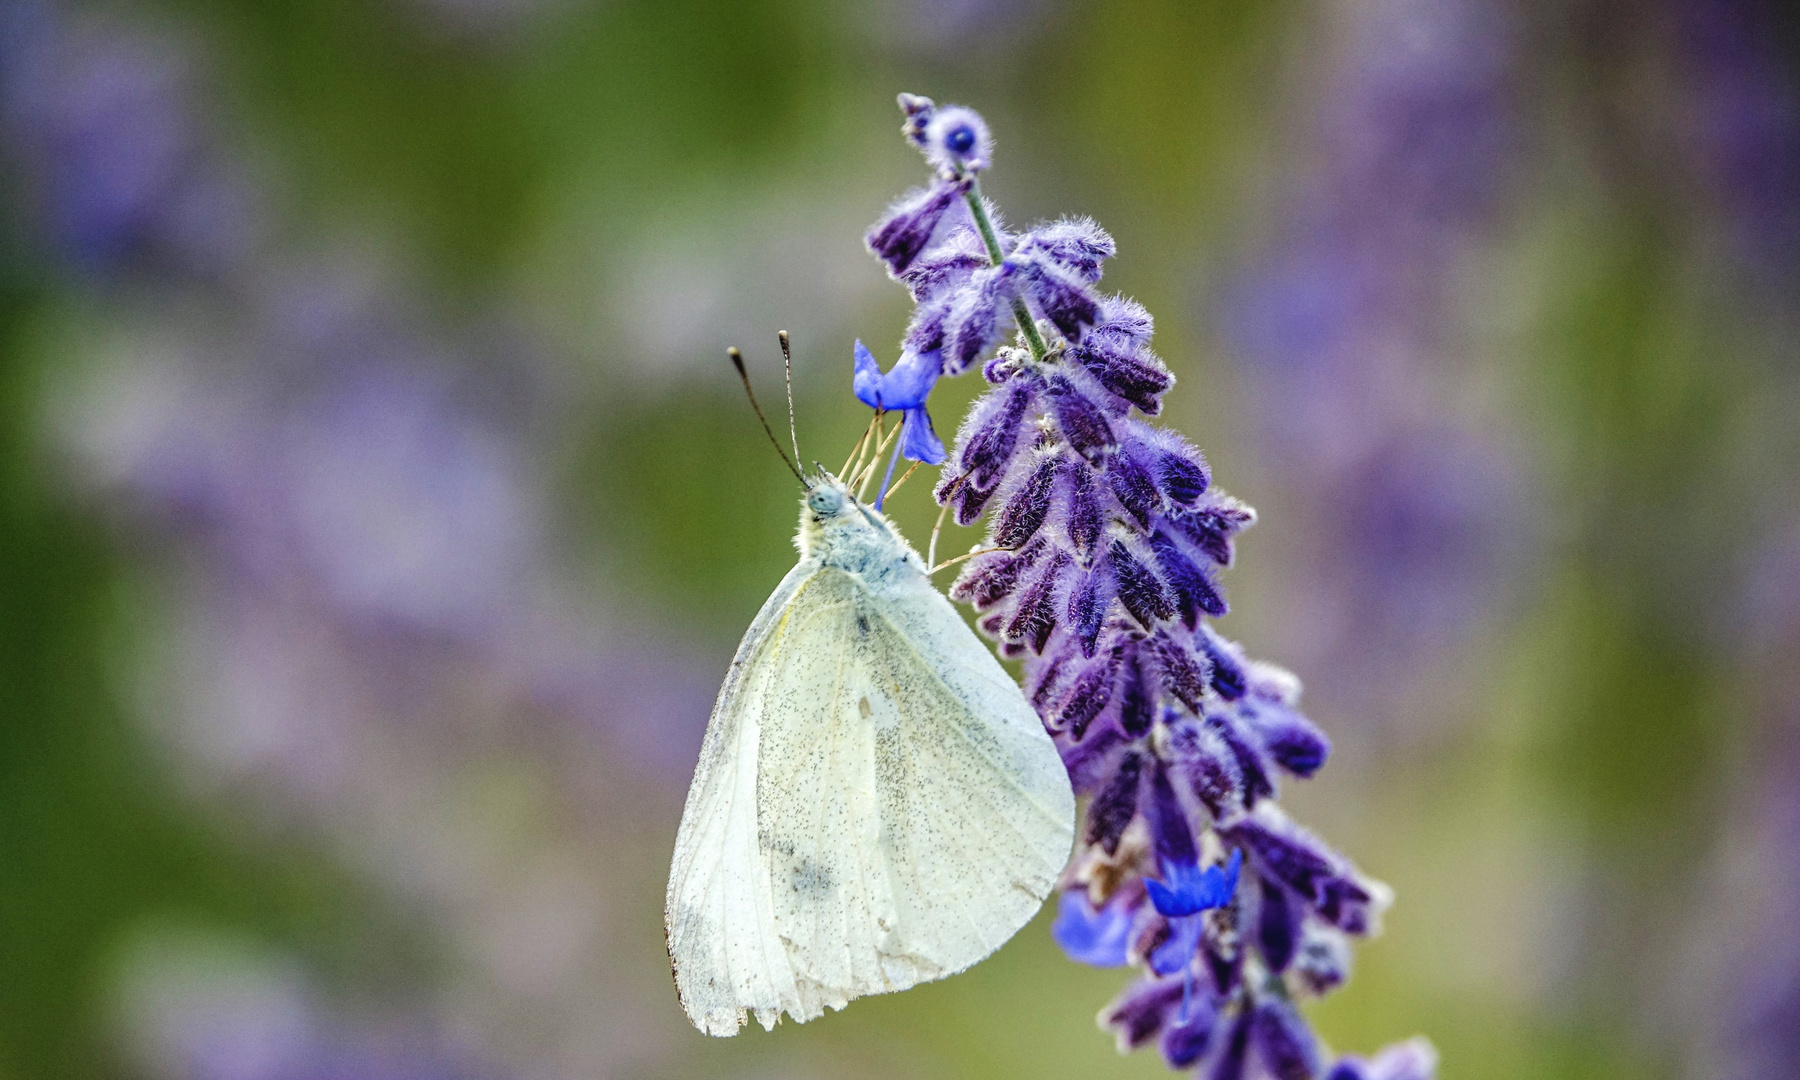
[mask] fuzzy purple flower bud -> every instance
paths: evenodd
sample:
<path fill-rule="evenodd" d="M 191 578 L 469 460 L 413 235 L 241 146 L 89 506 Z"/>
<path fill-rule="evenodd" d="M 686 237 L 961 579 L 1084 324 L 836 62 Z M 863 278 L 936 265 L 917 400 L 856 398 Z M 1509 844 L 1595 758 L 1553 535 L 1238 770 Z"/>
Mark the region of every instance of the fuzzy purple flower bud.
<path fill-rule="evenodd" d="M 1178 543 L 1161 531 L 1151 536 L 1150 545 L 1163 577 L 1173 595 L 1182 623 L 1190 629 L 1196 628 L 1201 612 L 1217 617 L 1226 614 L 1227 605 L 1216 587 L 1202 568 L 1189 559 Z"/>
<path fill-rule="evenodd" d="M 1084 557 L 1091 553 L 1100 536 L 1103 524 L 1100 495 L 1095 485 L 1091 470 L 1084 468 L 1071 468 L 1067 474 L 1067 513 L 1065 529 L 1077 554 Z"/>
<path fill-rule="evenodd" d="M 970 415 L 963 432 L 959 433 L 960 450 L 958 461 L 961 471 L 973 484 L 990 489 L 996 485 L 1012 461 L 1027 412 L 1034 400 L 1033 379 L 1016 378 L 1010 381 L 1004 392 L 988 396 Z"/>
<path fill-rule="evenodd" d="M 1170 695 L 1193 711 L 1200 711 L 1204 700 L 1207 674 L 1202 662 L 1187 647 L 1159 628 L 1149 638 L 1150 650 L 1155 659 L 1162 687 Z"/>
<path fill-rule="evenodd" d="M 1212 665 L 1211 686 L 1225 701 L 1234 701 L 1243 696 L 1248 687 L 1242 654 L 1234 644 L 1228 642 L 1209 626 L 1201 625 L 1196 634 L 1196 641 Z"/>
<path fill-rule="evenodd" d="M 1065 376 L 1055 375 L 1046 380 L 1046 392 L 1059 427 L 1072 448 L 1090 464 L 1098 467 L 1104 464 L 1118 446 L 1113 430 L 1102 411 Z"/>
<path fill-rule="evenodd" d="M 1011 618 L 1005 626 L 1004 635 L 1009 641 L 1027 644 L 1033 653 L 1041 654 L 1048 638 L 1058 622 L 1056 615 L 1057 597 L 1063 580 L 1072 565 L 1072 560 L 1059 550 L 1052 553 L 1048 563 L 1036 581 L 1020 595 Z"/>
<path fill-rule="evenodd" d="M 1250 1033 L 1250 1014 L 1242 1013 L 1230 1020 L 1229 1026 L 1223 1029 L 1218 1052 L 1201 1071 L 1206 1080 L 1243 1080 L 1246 1072 Z"/>
<path fill-rule="evenodd" d="M 1123 541 L 1116 540 L 1109 546 L 1107 558 L 1112 568 L 1120 600 L 1135 619 L 1147 630 L 1154 630 L 1159 622 L 1171 619 L 1175 613 L 1172 600 L 1162 582 L 1148 567 L 1130 552 Z M 1197 688 L 1194 692 L 1197 702 L 1199 692 Z M 1170 652 L 1183 651 L 1176 648 Z"/>
<path fill-rule="evenodd" d="M 933 109 L 922 127 L 920 145 L 928 160 L 941 169 L 953 174 L 977 173 L 987 168 L 991 162 L 992 138 L 984 119 L 973 110 L 961 106 L 947 105 Z"/>
<path fill-rule="evenodd" d="M 1095 798 L 1088 811 L 1086 844 L 1099 846 L 1109 855 L 1116 852 L 1120 838 L 1138 812 L 1142 775 L 1145 765 L 1145 754 L 1136 750 L 1129 750 L 1120 758 L 1113 776 L 1107 785 Z"/>
<path fill-rule="evenodd" d="M 1164 1030 L 1172 1012 L 1176 1009 L 1183 996 L 1183 981 L 1178 978 L 1149 978 L 1133 982 L 1100 1012 L 1098 1019 L 1100 1026 L 1115 1033 L 1119 1052 L 1126 1053 L 1148 1043 Z"/>
<path fill-rule="evenodd" d="M 1308 924 L 1293 959 L 1292 977 L 1300 988 L 1315 996 L 1323 996 L 1349 979 L 1353 958 L 1348 940 L 1341 930 L 1316 924 Z"/>
<path fill-rule="evenodd" d="M 1353 1055 L 1346 1055 L 1338 1061 L 1327 1075 L 1325 1080 L 1435 1080 L 1438 1054 L 1429 1042 L 1422 1038 L 1415 1038 L 1383 1048 L 1372 1060 Z"/>
<path fill-rule="evenodd" d="M 946 363 L 953 374 L 961 372 L 999 341 L 1012 290 L 1010 272 L 1003 266 L 978 270 L 957 294 L 943 322 Z"/>
<path fill-rule="evenodd" d="M 1217 733 L 1203 728 L 1191 718 L 1182 717 L 1168 726 L 1169 753 L 1176 774 L 1215 817 L 1243 803 L 1243 780 L 1242 771 L 1229 747 Z"/>
<path fill-rule="evenodd" d="M 1149 732 L 1156 717 L 1157 696 L 1146 674 L 1142 649 L 1131 648 L 1124 663 L 1117 718 L 1120 729 L 1127 735 L 1137 737 Z"/>
<path fill-rule="evenodd" d="M 1087 570 L 1075 588 L 1071 590 L 1067 615 L 1071 632 L 1075 636 L 1084 655 L 1089 656 L 1094 654 L 1099 633 L 1116 592 L 1109 565 L 1102 558 Z"/>
<path fill-rule="evenodd" d="M 1165 1061 L 1171 1070 L 1182 1070 L 1190 1067 L 1202 1058 L 1212 1042 L 1212 1037 L 1218 1025 L 1218 1008 L 1212 994 L 1195 994 L 1189 1004 L 1189 1013 L 1184 1019 L 1178 1015 L 1175 1022 L 1166 1025 L 1159 1047 Z"/>
<path fill-rule="evenodd" d="M 1114 691 L 1123 650 L 1116 646 L 1099 662 L 1090 665 L 1073 681 L 1057 713 L 1058 722 L 1075 740 L 1080 740 L 1092 722 L 1110 702 Z"/>
<path fill-rule="evenodd" d="M 1052 491 L 1062 463 L 1056 456 L 1046 456 L 1041 458 L 1031 473 L 1006 498 L 994 525 L 993 540 L 1001 548 L 1018 548 L 1032 538 L 1043 524 L 1050 510 Z"/>
<path fill-rule="evenodd" d="M 1141 527 L 1147 530 L 1162 508 L 1162 498 L 1151 475 L 1139 455 L 1139 446 L 1127 444 L 1109 461 L 1106 474 L 1109 485 L 1121 504 L 1131 513 Z"/>
<path fill-rule="evenodd" d="M 1236 533 L 1255 522 L 1254 512 L 1236 500 L 1228 497 L 1215 496 L 1213 500 L 1190 511 L 1171 513 L 1168 519 L 1177 532 L 1219 566 L 1230 566 L 1233 559 L 1233 539 Z"/>
<path fill-rule="evenodd" d="M 966 181 L 942 179 L 928 188 L 912 192 L 894 204 L 865 236 L 865 243 L 869 250 L 889 266 L 890 273 L 898 276 L 905 272 L 927 247 L 950 211 L 959 205 L 968 186 Z"/>
<path fill-rule="evenodd" d="M 1236 713 L 1244 717 L 1277 764 L 1295 776 L 1309 777 L 1323 765 L 1330 753 L 1330 742 L 1321 730 L 1303 715 L 1283 705 L 1249 696 L 1241 701 Z"/>
<path fill-rule="evenodd" d="M 1294 957 L 1301 931 L 1303 912 L 1294 904 L 1281 886 L 1264 879 L 1261 883 L 1257 908 L 1256 939 L 1258 947 L 1269 969 L 1276 973 L 1283 972 Z"/>
<path fill-rule="evenodd" d="M 1275 997 L 1263 997 L 1256 1005 L 1250 1014 L 1250 1041 L 1260 1062 L 1274 1080 L 1315 1080 L 1321 1068 L 1320 1055 L 1317 1040 L 1300 1015 L 1288 1002 Z"/>
<path fill-rule="evenodd" d="M 1102 277 L 1101 262 L 1116 255 L 1116 243 L 1109 234 L 1090 218 L 1065 219 L 1032 227 L 1020 240 L 1016 252 L 1019 256 L 1029 258 L 1045 257 L 1084 284 L 1093 285 Z"/>
<path fill-rule="evenodd" d="M 1290 820 L 1270 803 L 1264 801 L 1251 812 L 1219 828 L 1222 838 L 1245 848 L 1260 873 L 1285 885 L 1313 908 L 1320 918 L 1353 935 L 1374 932 L 1379 914 L 1391 900 L 1385 885 L 1363 879 L 1347 861 Z"/>
<path fill-rule="evenodd" d="M 1207 715 L 1203 723 L 1204 729 L 1218 737 L 1229 749 L 1237 764 L 1243 785 L 1243 801 L 1246 806 L 1253 806 L 1261 799 L 1273 797 L 1276 792 L 1268 761 L 1260 745 L 1231 712 L 1216 712 Z"/>
<path fill-rule="evenodd" d="M 1019 289 L 1027 303 L 1068 337 L 1073 338 L 1079 335 L 1082 327 L 1093 322 L 1099 315 L 1098 302 L 1080 277 L 1047 258 L 1034 259 L 1016 255 L 1005 265 L 1011 268 L 1019 283 Z"/>

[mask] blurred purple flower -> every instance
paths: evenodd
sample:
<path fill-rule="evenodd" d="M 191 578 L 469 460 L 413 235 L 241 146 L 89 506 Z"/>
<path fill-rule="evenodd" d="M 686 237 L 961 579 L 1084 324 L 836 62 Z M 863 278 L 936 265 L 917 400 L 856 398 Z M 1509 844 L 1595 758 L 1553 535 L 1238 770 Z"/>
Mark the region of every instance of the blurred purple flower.
<path fill-rule="evenodd" d="M 1317 579 L 1306 582 L 1308 615 L 1287 622 L 1311 628 L 1300 650 L 1316 666 L 1344 671 L 1346 688 L 1380 692 L 1354 672 L 1400 671 L 1460 642 L 1502 604 L 1532 533 L 1522 507 L 1520 471 L 1501 438 L 1457 414 L 1464 378 L 1453 363 L 1454 270 L 1502 205 L 1518 144 L 1508 94 L 1517 36 L 1505 8 L 1479 0 L 1383 0 L 1355 7 L 1321 110 L 1319 168 L 1301 178 L 1282 215 L 1282 234 L 1225 292 L 1225 322 L 1249 378 L 1249 398 L 1278 483 L 1296 502 L 1286 510 L 1312 516 L 1295 531 L 1306 549 L 1294 561 Z"/>
<path fill-rule="evenodd" d="M 1722 210 L 1732 246 L 1764 271 L 1791 274 L 1800 268 L 1800 81 L 1789 54 L 1782 51 L 1783 35 L 1775 6 L 1760 0 L 1681 0 L 1675 6 L 1679 53 L 1687 68 L 1689 113 L 1682 134 L 1695 166 Z"/>
<path fill-rule="evenodd" d="M 375 1018 L 363 1009 L 349 1015 L 328 1007 L 298 968 L 220 941 L 184 934 L 141 942 L 121 972 L 123 1021 L 137 1056 L 159 1080 L 470 1080 L 502 1074 L 482 1065 L 419 1017 Z"/>
<path fill-rule="evenodd" d="M 135 262 L 181 273 L 220 273 L 241 263 L 258 241 L 261 211 L 246 178 L 218 154 L 197 115 L 191 55 L 170 37 L 141 34 L 97 18 L 75 22 L 54 5 L 23 0 L 0 9 L 0 128 L 40 227 L 68 263 L 83 272 L 105 273 Z"/>

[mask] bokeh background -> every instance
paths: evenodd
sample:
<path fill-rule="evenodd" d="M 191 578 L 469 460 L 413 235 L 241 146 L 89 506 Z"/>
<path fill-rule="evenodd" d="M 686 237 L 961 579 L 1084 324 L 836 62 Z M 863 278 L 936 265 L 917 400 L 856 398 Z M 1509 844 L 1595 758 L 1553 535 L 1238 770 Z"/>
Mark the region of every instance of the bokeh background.
<path fill-rule="evenodd" d="M 1226 632 L 1300 674 L 1337 755 L 1286 803 L 1400 896 L 1350 985 L 1311 1014 L 1339 1050 L 1429 1033 L 1450 1077 L 1800 1077 L 1800 20 L 1755 0 L 779 0 L 0 0 L 0 1076 L 229 1080 L 666 1077 L 1152 1077 L 1157 1057 L 1119 1058 L 1092 1018 L 1124 976 L 1064 961 L 1041 919 L 974 972 L 805 1025 L 714 1042 L 689 1029 L 673 998 L 659 926 L 666 860 L 712 693 L 743 627 L 788 564 L 796 492 L 744 406 L 722 350 L 737 342 L 777 402 L 776 329 L 794 332 L 801 449 L 835 465 L 866 418 L 847 391 L 853 337 L 892 362 L 908 301 L 860 246 L 861 230 L 924 169 L 897 135 L 900 89 L 982 108 L 1000 144 L 987 188 L 1014 220 L 1091 213 L 1120 240 L 1108 283 L 1148 304 L 1179 382 L 1165 417 L 1207 450 L 1222 484 L 1263 514 L 1241 545 Z M 941 387 L 933 411 L 948 430 L 977 388 L 969 378 Z M 934 512 L 919 481 L 894 506 L 919 538 Z"/>

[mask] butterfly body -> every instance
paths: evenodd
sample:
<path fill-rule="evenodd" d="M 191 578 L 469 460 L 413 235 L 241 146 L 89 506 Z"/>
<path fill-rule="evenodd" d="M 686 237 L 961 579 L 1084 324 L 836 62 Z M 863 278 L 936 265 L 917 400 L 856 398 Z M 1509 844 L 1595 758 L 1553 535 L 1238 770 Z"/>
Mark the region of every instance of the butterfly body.
<path fill-rule="evenodd" d="M 677 841 L 667 896 L 666 930 L 678 991 L 691 1020 L 710 1035 L 733 1035 L 750 1012 L 768 1028 L 783 1011 L 802 1022 L 862 995 L 900 990 L 962 970 L 994 951 L 1037 911 L 1063 866 L 1073 841 L 1074 800 L 1060 757 L 1019 688 L 930 581 L 921 559 L 882 516 L 857 502 L 842 484 L 826 475 L 808 487 L 796 542 L 802 557 L 758 613 L 738 650 L 711 717 Z"/>

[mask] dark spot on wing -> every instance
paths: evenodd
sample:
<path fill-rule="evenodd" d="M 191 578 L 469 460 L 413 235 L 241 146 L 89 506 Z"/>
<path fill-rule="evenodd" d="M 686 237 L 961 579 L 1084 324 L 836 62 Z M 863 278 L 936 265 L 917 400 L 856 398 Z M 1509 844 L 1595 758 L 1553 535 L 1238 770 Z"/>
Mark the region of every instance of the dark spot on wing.
<path fill-rule="evenodd" d="M 859 613 L 857 617 L 857 624 L 860 635 L 866 639 L 870 633 L 870 627 L 867 619 L 865 615 Z"/>
<path fill-rule="evenodd" d="M 809 859 L 797 858 L 789 875 L 790 884 L 793 891 L 803 895 L 817 897 L 829 894 L 833 887 L 833 877 L 829 869 Z"/>
<path fill-rule="evenodd" d="M 868 698 L 865 696 L 859 699 L 858 707 L 860 715 L 862 719 L 866 720 L 870 718 L 872 714 L 872 707 Z"/>

